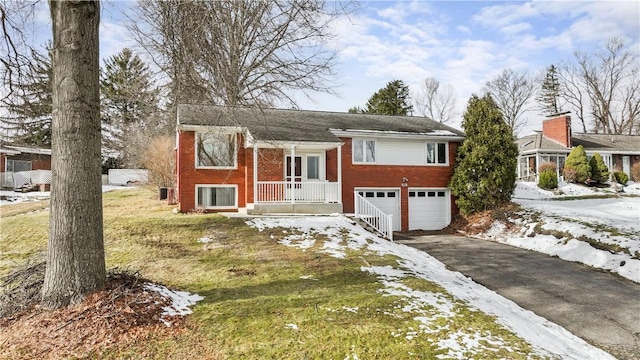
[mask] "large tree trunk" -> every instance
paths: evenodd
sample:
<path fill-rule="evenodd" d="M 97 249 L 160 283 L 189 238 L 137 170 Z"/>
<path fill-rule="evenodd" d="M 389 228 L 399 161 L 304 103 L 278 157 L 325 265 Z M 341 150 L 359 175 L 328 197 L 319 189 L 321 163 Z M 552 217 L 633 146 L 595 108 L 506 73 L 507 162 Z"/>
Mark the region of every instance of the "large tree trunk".
<path fill-rule="evenodd" d="M 106 277 L 103 236 L 101 177 L 101 128 L 99 106 L 99 50 L 98 45 L 99 1 L 49 1 L 53 27 L 52 170 L 52 180 L 50 218 L 50 232 L 47 253 L 47 263 L 41 303 L 48 308 L 56 308 L 78 302 L 87 294 L 104 286 Z"/>

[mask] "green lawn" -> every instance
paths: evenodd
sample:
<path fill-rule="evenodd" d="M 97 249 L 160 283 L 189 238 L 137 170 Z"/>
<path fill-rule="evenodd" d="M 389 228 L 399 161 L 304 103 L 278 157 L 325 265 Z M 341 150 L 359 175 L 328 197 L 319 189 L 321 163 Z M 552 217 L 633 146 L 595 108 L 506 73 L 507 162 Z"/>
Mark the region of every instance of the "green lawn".
<path fill-rule="evenodd" d="M 108 192 L 104 195 L 105 243 L 108 269 L 116 267 L 140 271 L 142 276 L 172 288 L 198 293 L 206 298 L 193 307 L 194 313 L 188 317 L 186 330 L 169 338 L 153 336 L 106 349 L 96 349 L 91 358 L 226 359 L 431 359 L 450 350 L 437 343 L 460 331 L 483 334 L 499 340 L 498 345 L 480 341 L 483 346 L 465 354 L 467 358 L 483 359 L 490 358 L 522 359 L 536 358 L 529 345 L 487 316 L 454 299 L 438 286 L 425 280 L 408 277 L 402 283 L 413 290 L 437 294 L 451 302 L 454 315 L 439 318 L 438 309 L 427 307 L 403 311 L 407 299 L 382 293 L 384 286 L 376 276 L 361 270 L 362 266 L 398 265 L 390 255 L 383 257 L 363 251 L 350 251 L 344 260 L 320 252 L 320 242 L 306 251 L 278 244 L 283 229 L 258 231 L 246 225 L 243 219 L 230 219 L 214 214 L 173 214 L 171 206 L 155 199 L 155 192 L 145 189 Z M 19 205 L 5 205 L 0 220 L 0 276 L 34 256 L 40 256 L 47 246 L 48 209 L 42 207 L 13 212 L 10 207 Z M 433 332 L 419 331 L 421 324 L 415 316 L 434 316 Z M 206 245 L 197 240 L 206 236 L 214 240 Z"/>

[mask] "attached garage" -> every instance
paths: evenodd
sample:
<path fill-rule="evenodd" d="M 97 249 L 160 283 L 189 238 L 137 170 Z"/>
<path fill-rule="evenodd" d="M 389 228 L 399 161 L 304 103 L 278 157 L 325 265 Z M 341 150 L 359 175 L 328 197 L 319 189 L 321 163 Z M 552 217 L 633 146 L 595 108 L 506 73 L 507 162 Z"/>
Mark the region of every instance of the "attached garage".
<path fill-rule="evenodd" d="M 426 189 L 410 188 L 408 193 L 409 221 L 409 230 L 439 230 L 444 228 L 450 224 L 450 195 L 448 189 Z"/>
<path fill-rule="evenodd" d="M 397 189 L 386 189 L 382 188 L 380 189 L 357 189 L 357 192 L 379 209 L 385 213 L 392 215 L 393 227 L 394 231 L 401 231 L 400 200 L 400 191 Z"/>

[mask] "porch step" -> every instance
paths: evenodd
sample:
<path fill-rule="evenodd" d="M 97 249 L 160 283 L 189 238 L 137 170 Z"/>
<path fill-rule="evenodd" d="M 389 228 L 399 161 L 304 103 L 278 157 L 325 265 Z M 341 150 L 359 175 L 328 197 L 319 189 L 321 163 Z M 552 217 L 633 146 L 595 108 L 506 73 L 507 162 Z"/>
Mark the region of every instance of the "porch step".
<path fill-rule="evenodd" d="M 297 203 L 293 204 L 289 203 L 272 203 L 268 204 L 255 204 L 253 209 L 247 210 L 248 214 L 331 214 L 342 213 L 343 207 L 341 203 Z"/>

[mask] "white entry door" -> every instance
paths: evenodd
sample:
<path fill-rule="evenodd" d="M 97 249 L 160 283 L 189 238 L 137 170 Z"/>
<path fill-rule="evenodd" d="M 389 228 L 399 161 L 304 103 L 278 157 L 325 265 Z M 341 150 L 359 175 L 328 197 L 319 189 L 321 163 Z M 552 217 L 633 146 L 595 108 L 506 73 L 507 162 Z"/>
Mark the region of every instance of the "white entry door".
<path fill-rule="evenodd" d="M 409 189 L 409 230 L 439 230 L 444 228 L 450 224 L 450 202 L 449 191 L 445 189 Z"/>
<path fill-rule="evenodd" d="M 380 210 L 386 214 L 392 215 L 393 227 L 393 231 L 401 231 L 400 204 L 400 195 L 399 190 L 395 189 L 358 189 L 358 193 Z"/>

